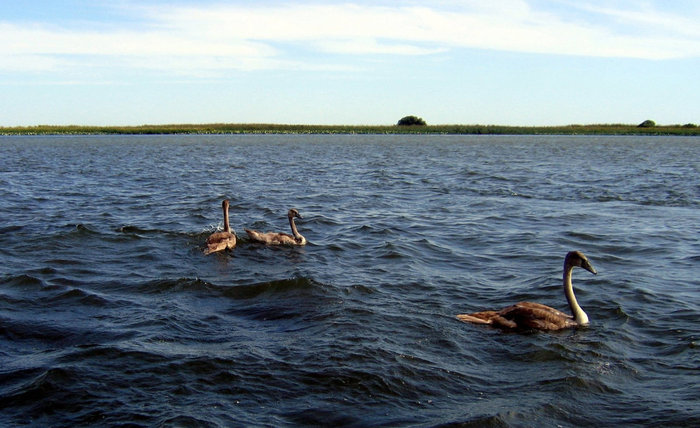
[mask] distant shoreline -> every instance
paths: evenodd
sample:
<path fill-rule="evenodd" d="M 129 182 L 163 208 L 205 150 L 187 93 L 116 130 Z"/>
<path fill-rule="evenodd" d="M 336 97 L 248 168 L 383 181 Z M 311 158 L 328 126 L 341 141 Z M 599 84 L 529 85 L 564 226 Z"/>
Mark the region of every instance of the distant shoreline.
<path fill-rule="evenodd" d="M 0 127 L 0 135 L 131 135 L 184 134 L 434 134 L 457 135 L 638 135 L 661 136 L 700 136 L 700 127 L 692 124 L 680 125 L 641 127 L 637 125 L 617 124 L 546 126 L 457 125 L 399 126 L 395 125 L 310 125 L 255 124 L 185 124 L 122 126 L 80 126 L 76 125 L 62 126 L 47 125 L 8 127 Z"/>

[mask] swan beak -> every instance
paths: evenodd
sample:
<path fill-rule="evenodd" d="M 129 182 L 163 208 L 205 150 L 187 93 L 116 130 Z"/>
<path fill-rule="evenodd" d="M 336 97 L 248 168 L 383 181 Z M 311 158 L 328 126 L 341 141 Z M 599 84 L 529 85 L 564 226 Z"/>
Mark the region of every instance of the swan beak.
<path fill-rule="evenodd" d="M 595 275 L 597 275 L 597 272 L 595 268 L 586 260 L 584 260 L 581 267 L 594 274 Z"/>

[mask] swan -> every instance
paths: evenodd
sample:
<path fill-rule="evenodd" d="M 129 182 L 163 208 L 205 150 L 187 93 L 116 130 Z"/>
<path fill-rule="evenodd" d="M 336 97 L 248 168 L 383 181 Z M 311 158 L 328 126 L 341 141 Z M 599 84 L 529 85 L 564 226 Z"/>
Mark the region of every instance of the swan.
<path fill-rule="evenodd" d="M 594 268 L 583 253 L 579 251 L 572 251 L 566 254 L 563 272 L 563 288 L 573 316 L 542 304 L 529 302 L 521 302 L 497 311 L 487 311 L 456 315 L 460 321 L 481 324 L 487 324 L 504 329 L 524 329 L 557 330 L 573 327 L 586 326 L 590 323 L 588 317 L 579 305 L 574 294 L 572 283 L 572 271 L 574 267 L 580 267 L 592 273 L 597 274 Z"/>
<path fill-rule="evenodd" d="M 306 239 L 298 232 L 294 220 L 295 217 L 299 218 L 303 218 L 296 209 L 293 208 L 288 211 L 288 217 L 290 225 L 292 231 L 292 235 L 276 232 L 270 232 L 262 233 L 254 230 L 244 229 L 252 241 L 269 245 L 291 245 L 302 246 L 307 243 Z"/>
<path fill-rule="evenodd" d="M 229 200 L 223 200 L 222 205 L 224 220 L 224 230 L 219 232 L 212 233 L 207 239 L 206 243 L 208 247 L 204 250 L 204 254 L 207 255 L 216 252 L 234 248 L 236 244 L 236 238 L 235 234 L 231 232 L 229 221 Z"/>

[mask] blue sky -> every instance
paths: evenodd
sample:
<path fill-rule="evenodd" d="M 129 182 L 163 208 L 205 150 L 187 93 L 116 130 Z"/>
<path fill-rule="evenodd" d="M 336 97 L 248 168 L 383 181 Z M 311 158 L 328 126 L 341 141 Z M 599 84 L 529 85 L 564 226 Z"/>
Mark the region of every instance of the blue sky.
<path fill-rule="evenodd" d="M 46 124 L 115 125 L 190 123 L 391 124 L 407 114 L 422 116 L 429 124 L 557 125 L 603 123 L 639 123 L 648 118 L 661 124 L 700 123 L 700 2 L 693 0 L 469 0 L 411 1 L 359 0 L 337 1 L 82 0 L 0 1 L 0 127 Z"/>

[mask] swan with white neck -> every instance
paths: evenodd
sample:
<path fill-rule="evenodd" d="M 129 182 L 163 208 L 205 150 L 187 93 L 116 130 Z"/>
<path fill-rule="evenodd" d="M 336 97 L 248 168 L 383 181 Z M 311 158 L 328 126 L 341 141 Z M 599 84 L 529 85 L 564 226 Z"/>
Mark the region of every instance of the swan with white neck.
<path fill-rule="evenodd" d="M 277 232 L 267 232 L 263 233 L 258 231 L 246 229 L 245 230 L 251 240 L 255 242 L 270 245 L 283 245 L 302 246 L 307 243 L 306 239 L 298 232 L 294 219 L 297 218 L 303 218 L 299 213 L 297 209 L 292 208 L 288 212 L 288 218 L 292 234 Z"/>
<path fill-rule="evenodd" d="M 566 255 L 563 272 L 563 287 L 572 315 L 567 314 L 542 304 L 529 302 L 521 302 L 498 311 L 487 311 L 457 315 L 458 320 L 479 324 L 485 324 L 508 330 L 535 329 L 540 330 L 558 330 L 566 328 L 585 326 L 589 324 L 589 318 L 578 303 L 574 293 L 572 282 L 572 272 L 575 267 L 580 267 L 594 274 L 598 274 L 584 254 L 579 251 L 571 251 Z"/>

